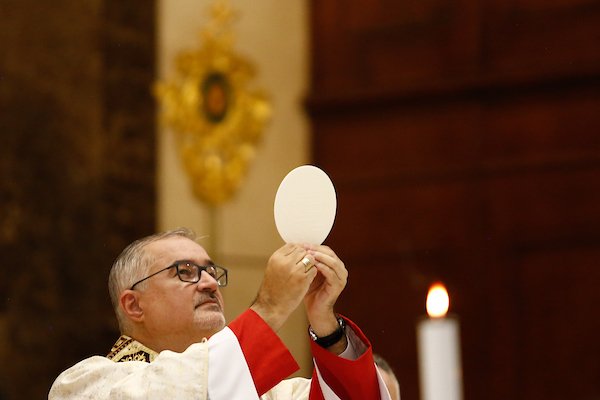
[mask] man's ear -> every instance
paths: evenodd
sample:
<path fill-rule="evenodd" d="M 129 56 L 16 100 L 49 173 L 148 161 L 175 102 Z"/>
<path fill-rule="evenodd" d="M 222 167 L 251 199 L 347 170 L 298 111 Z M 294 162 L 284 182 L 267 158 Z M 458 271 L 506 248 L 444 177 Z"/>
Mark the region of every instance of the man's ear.
<path fill-rule="evenodd" d="M 125 290 L 121 295 L 119 299 L 121 308 L 124 315 L 134 322 L 142 322 L 144 314 L 143 310 L 140 305 L 139 300 L 139 292 L 131 290 Z"/>

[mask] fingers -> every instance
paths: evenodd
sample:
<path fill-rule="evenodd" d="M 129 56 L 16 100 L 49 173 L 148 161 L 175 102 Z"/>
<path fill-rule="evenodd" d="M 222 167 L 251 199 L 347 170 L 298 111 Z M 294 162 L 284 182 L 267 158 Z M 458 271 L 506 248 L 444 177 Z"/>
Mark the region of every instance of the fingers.
<path fill-rule="evenodd" d="M 312 269 L 316 274 L 304 299 L 304 304 L 310 324 L 315 328 L 327 331 L 331 325 L 331 320 L 334 313 L 334 308 L 338 298 L 346 286 L 348 276 L 348 272 L 344 264 L 335 253 L 327 246 L 304 246 L 310 256 L 314 257 L 316 267 Z"/>
<path fill-rule="evenodd" d="M 306 256 L 299 262 L 304 265 L 304 271 L 306 272 L 313 267 L 314 261 L 315 260 L 311 260 L 311 258 L 307 256 Z"/>
<path fill-rule="evenodd" d="M 319 269 L 325 276 L 328 280 L 335 279 L 339 280 L 345 283 L 347 280 L 348 272 L 344 264 L 330 248 L 326 246 L 318 246 L 318 250 L 309 250 L 308 253 L 314 257 L 315 263 Z"/>
<path fill-rule="evenodd" d="M 276 254 L 280 254 L 286 257 L 291 256 L 292 256 L 301 252 L 306 252 L 306 249 L 305 249 L 301 246 L 291 243 L 287 243 L 278 250 L 277 249 Z"/>
<path fill-rule="evenodd" d="M 314 257 L 308 251 L 306 245 L 301 245 L 292 243 L 288 243 L 281 247 L 274 255 L 281 258 L 281 262 L 285 264 L 295 264 L 295 269 L 302 270 L 302 272 L 306 272 L 314 266 L 315 261 Z"/>
<path fill-rule="evenodd" d="M 306 276 L 306 280 L 312 283 L 318 273 L 318 270 L 314 264 L 310 264 L 312 265 L 306 269 L 305 272 Z"/>
<path fill-rule="evenodd" d="M 306 250 L 301 246 L 293 244 L 286 244 L 273 253 L 267 264 L 263 280 L 253 307 L 273 329 L 280 327 L 290 314 L 301 303 L 318 272 L 316 268 L 311 268 L 314 263 L 314 257 L 308 254 Z"/>
<path fill-rule="evenodd" d="M 301 246 L 292 243 L 288 243 L 283 246 L 274 253 L 272 257 L 277 260 L 278 260 L 278 264 L 282 266 L 286 265 L 294 270 L 300 268 L 297 264 L 304 266 L 305 263 L 308 264 L 308 262 L 302 262 L 307 256 L 307 251 Z M 312 265 L 312 257 L 308 257 L 311 265 Z M 296 268 L 292 267 L 295 266 Z"/>

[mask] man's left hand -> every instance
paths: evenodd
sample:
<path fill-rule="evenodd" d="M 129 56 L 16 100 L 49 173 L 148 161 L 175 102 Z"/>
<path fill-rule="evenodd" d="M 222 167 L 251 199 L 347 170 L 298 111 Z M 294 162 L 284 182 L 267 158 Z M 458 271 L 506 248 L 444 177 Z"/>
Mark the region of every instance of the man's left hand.
<path fill-rule="evenodd" d="M 316 335 L 320 337 L 330 334 L 338 328 L 338 323 L 334 311 L 335 304 L 339 296 L 345 287 L 347 282 L 348 272 L 344 264 L 328 246 L 321 245 L 319 246 L 306 246 L 308 253 L 314 257 L 314 267 L 319 272 L 311 284 L 307 293 L 304 298 L 304 302 L 309 322 Z"/>

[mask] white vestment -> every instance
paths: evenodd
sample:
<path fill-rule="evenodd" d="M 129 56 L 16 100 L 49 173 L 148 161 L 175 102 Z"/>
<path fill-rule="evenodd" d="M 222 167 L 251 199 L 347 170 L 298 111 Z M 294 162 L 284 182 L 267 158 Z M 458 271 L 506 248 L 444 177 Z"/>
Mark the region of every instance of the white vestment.
<path fill-rule="evenodd" d="M 384 384 L 374 366 L 368 342 L 360 330 L 348 320 L 350 327 L 347 331 L 349 346 L 340 356 L 336 356 L 313 344 L 313 352 L 316 368 L 312 379 L 298 378 L 284 379 L 297 369 L 297 365 L 279 338 L 253 311 L 249 310 L 221 331 L 206 340 L 192 345 L 182 353 L 169 351 L 155 352 L 127 336 L 121 336 L 107 357 L 94 356 L 84 360 L 65 371 L 56 379 L 49 393 L 49 400 L 155 399 L 200 400 L 269 400 L 318 399 L 331 400 L 354 398 L 363 400 L 374 399 L 390 399 Z M 362 360 L 365 354 L 372 359 Z"/>

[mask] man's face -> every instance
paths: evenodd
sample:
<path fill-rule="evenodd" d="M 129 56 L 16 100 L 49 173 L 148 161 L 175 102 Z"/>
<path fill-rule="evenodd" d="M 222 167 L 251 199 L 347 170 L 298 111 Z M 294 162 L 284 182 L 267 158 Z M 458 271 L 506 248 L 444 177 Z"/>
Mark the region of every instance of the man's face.
<path fill-rule="evenodd" d="M 200 281 L 196 283 L 183 282 L 178 278 L 176 268 L 172 268 L 156 275 L 146 281 L 146 288 L 141 291 L 139 299 L 140 306 L 144 312 L 144 326 L 150 336 L 159 337 L 173 344 L 172 350 L 182 351 L 190 345 L 221 330 L 225 326 L 224 303 L 216 281 L 205 270 L 201 274 Z M 184 260 L 191 261 L 199 265 L 208 265 L 209 257 L 205 250 L 195 242 L 186 238 L 175 236 L 150 243 L 144 249 L 153 259 L 148 275 L 167 267 L 178 261 Z"/>

